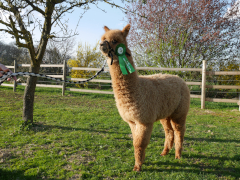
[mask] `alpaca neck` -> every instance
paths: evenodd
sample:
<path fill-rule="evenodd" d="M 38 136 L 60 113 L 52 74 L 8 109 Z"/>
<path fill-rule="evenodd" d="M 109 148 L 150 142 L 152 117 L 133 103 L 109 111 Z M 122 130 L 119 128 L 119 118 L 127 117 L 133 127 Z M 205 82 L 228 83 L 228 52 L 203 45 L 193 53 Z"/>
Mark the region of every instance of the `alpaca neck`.
<path fill-rule="evenodd" d="M 114 55 L 113 64 L 111 65 L 110 66 L 111 58 L 108 59 L 108 65 L 109 67 L 112 80 L 112 84 L 114 92 L 115 94 L 117 91 L 121 91 L 124 93 L 128 93 L 128 91 L 131 91 L 132 93 L 132 89 L 134 91 L 136 87 L 138 82 L 138 78 L 137 71 L 134 72 L 130 74 L 129 72 L 128 75 L 123 75 L 122 71 L 121 71 L 118 59 Z M 131 64 L 134 68 L 135 70 L 135 64 L 134 66 L 133 60 L 131 56 L 127 56 L 128 59 Z"/>

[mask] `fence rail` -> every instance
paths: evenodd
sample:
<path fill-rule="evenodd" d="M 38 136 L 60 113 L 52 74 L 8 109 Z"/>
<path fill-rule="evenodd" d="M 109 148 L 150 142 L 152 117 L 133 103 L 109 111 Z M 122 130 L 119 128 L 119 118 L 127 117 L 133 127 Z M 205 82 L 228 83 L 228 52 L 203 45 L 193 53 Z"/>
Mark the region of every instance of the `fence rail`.
<path fill-rule="evenodd" d="M 136 70 L 142 70 L 147 71 L 145 70 L 170 71 L 196 71 L 201 73 L 202 77 L 201 82 L 186 82 L 187 85 L 195 85 L 200 86 L 201 90 L 201 95 L 191 94 L 190 97 L 193 98 L 200 98 L 201 100 L 201 108 L 204 109 L 205 107 L 205 101 L 216 102 L 237 103 L 239 106 L 239 112 L 240 110 L 240 96 L 239 94 L 239 99 L 230 99 L 210 98 L 206 98 L 206 88 L 223 89 L 240 89 L 240 86 L 234 85 L 207 85 L 206 82 L 206 78 L 207 76 L 218 75 L 240 75 L 240 71 L 207 71 L 206 68 L 206 62 L 204 59 L 203 63 L 202 68 L 168 68 L 146 67 L 136 67 Z M 67 70 L 77 70 L 94 71 L 98 71 L 102 68 L 98 68 L 76 67 L 67 67 L 66 62 L 62 63 L 64 64 L 42 64 L 39 66 L 44 68 L 49 67 L 59 67 L 63 69 L 63 74 L 61 75 L 50 75 L 48 76 L 64 79 L 62 80 L 81 81 L 85 80 L 87 79 L 79 78 L 66 78 L 66 74 Z M 62 85 L 58 85 L 38 84 L 35 86 L 39 87 L 62 88 L 62 95 L 64 95 L 65 91 L 65 90 L 70 91 L 72 91 L 94 93 L 113 94 L 113 91 L 93 90 L 83 89 L 71 88 L 67 88 L 65 87 L 65 83 L 62 83 Z M 5 66 L 11 69 L 15 72 L 17 72 L 17 67 L 30 67 L 30 64 L 16 64 L 16 61 L 14 61 L 14 66 Z M 26 83 L 18 83 L 14 82 L 14 84 L 9 84 L 3 83 L 2 86 L 6 86 L 13 87 L 13 88 L 15 92 L 16 85 L 21 85 L 26 86 Z M 93 79 L 92 82 L 107 83 L 111 83 L 112 81 L 111 80 L 97 79 Z M 107 68 L 103 69 L 107 72 L 109 71 L 109 68 Z"/>

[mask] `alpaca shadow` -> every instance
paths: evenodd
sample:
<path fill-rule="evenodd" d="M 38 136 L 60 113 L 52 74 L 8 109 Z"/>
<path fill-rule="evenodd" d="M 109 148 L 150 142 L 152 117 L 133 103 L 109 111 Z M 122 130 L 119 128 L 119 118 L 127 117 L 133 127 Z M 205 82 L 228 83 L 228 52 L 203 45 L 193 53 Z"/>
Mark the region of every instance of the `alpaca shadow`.
<path fill-rule="evenodd" d="M 191 155 L 190 157 L 186 157 L 184 154 L 182 158 L 187 159 L 189 159 L 188 163 L 178 162 L 160 162 L 160 161 L 155 163 L 149 162 L 147 161 L 143 167 L 143 171 L 150 172 L 156 171 L 159 172 L 168 172 L 170 173 L 175 172 L 179 172 L 194 173 L 199 174 L 203 173 L 204 169 L 208 168 L 208 171 L 204 171 L 205 174 L 211 174 L 220 175 L 231 176 L 237 178 L 239 178 L 240 174 L 239 175 L 240 169 L 240 168 L 236 167 L 232 167 L 228 168 L 224 167 L 224 168 L 219 165 L 211 166 L 203 164 L 197 164 L 193 162 L 191 164 L 192 159 L 217 159 L 221 161 L 229 160 L 232 161 L 240 160 L 240 155 L 235 155 L 235 156 L 231 158 L 227 157 L 215 157 L 200 155 Z M 152 168 L 144 170 L 144 166 L 154 166 L 161 167 L 162 165 L 171 166 L 171 168 L 169 169 L 158 169 Z"/>
<path fill-rule="evenodd" d="M 113 131 L 102 130 L 90 128 L 82 128 L 76 127 L 78 128 L 68 126 L 50 125 L 45 124 L 37 122 L 36 124 L 35 122 L 32 128 L 33 131 L 37 132 L 41 131 L 40 132 L 51 130 L 55 128 L 58 129 L 69 131 L 77 131 L 94 132 L 108 134 L 123 134 L 127 135 L 131 134 L 130 130 L 129 133 L 125 132 Z M 187 141 L 193 141 L 204 142 L 202 141 L 211 142 L 228 142 L 240 143 L 240 140 L 232 139 L 218 139 L 200 138 L 196 138 L 186 137 L 185 135 L 184 140 Z M 152 134 L 151 138 L 158 138 L 165 139 L 164 133 L 159 135 Z"/>
<path fill-rule="evenodd" d="M 40 132 L 49 131 L 53 129 L 59 129 L 67 131 L 79 131 L 90 132 L 94 132 L 106 134 L 126 134 L 126 135 L 130 133 L 115 131 L 100 130 L 91 128 L 82 128 L 76 127 L 78 128 L 67 126 L 51 125 L 49 125 L 41 123 L 34 123 L 33 128 L 32 126 L 32 130 L 36 132 Z"/>
<path fill-rule="evenodd" d="M 195 141 L 202 142 L 204 141 L 209 142 L 220 142 L 218 143 L 225 142 L 229 143 L 233 142 L 236 143 L 240 143 L 240 140 L 234 139 L 216 139 L 210 138 L 212 139 L 208 138 L 193 138 L 185 136 L 184 139 L 184 141 L 193 141 L 197 142 Z M 151 137 L 154 138 L 165 138 L 165 136 L 163 135 L 155 135 L 153 133 Z"/>
<path fill-rule="evenodd" d="M 204 142 L 202 141 L 211 142 L 220 142 L 218 143 L 224 142 L 231 143 L 232 142 L 236 143 L 240 143 L 240 140 L 232 139 L 214 139 L 210 138 L 212 139 L 206 138 L 196 138 L 184 137 L 184 140 L 195 141 Z"/>
<path fill-rule="evenodd" d="M 0 179 L 3 180 L 19 179 L 39 179 L 37 178 L 35 177 L 37 176 L 28 176 L 24 175 L 24 173 L 25 171 L 16 170 L 12 171 L 11 171 L 0 169 Z"/>

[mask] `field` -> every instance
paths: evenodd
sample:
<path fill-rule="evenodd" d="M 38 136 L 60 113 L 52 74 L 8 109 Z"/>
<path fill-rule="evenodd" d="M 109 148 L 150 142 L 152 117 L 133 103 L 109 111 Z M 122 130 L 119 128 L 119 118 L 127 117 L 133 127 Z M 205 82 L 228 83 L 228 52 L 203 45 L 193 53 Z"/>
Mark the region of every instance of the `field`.
<path fill-rule="evenodd" d="M 218 179 L 240 179 L 240 113 L 236 104 L 214 103 L 206 102 L 206 110 L 200 110 L 200 100 L 196 99 L 191 99 L 191 106 L 187 121 L 187 128 L 185 137 L 183 154 L 181 160 L 174 160 L 175 149 L 171 150 L 169 155 L 165 157 L 160 156 L 164 142 L 164 132 L 160 123 L 155 123 L 150 143 L 146 152 L 146 159 L 141 173 L 133 172 L 134 160 L 131 131 L 127 124 L 121 119 L 116 108 L 113 95 L 107 95 L 67 92 L 63 98 L 61 95 L 61 90 L 46 88 L 37 88 L 35 97 L 34 116 L 34 125 L 23 128 L 21 119 L 22 113 L 22 102 L 24 87 L 17 87 L 17 92 L 13 93 L 11 88 L 3 87 L 0 86 L 0 180 L 27 180 L 50 179 L 152 179 L 167 179 L 171 180 L 180 179 L 198 180 L 207 179 L 211 180 Z"/>

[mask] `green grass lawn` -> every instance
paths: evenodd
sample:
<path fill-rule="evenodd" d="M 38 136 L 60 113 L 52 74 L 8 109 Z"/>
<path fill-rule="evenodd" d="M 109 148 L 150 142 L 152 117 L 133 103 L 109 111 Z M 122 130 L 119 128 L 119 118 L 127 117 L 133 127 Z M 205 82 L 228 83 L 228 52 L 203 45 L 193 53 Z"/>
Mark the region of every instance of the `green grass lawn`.
<path fill-rule="evenodd" d="M 181 160 L 174 160 L 175 149 L 171 150 L 169 155 L 165 157 L 160 156 L 164 142 L 164 132 L 160 123 L 155 123 L 150 143 L 146 151 L 146 157 L 141 173 L 133 172 L 134 160 L 134 155 L 130 128 L 121 118 L 118 113 L 113 95 L 108 95 L 92 94 L 72 92 L 66 92 L 66 96 L 62 97 L 60 89 L 44 88 L 37 88 L 36 92 L 34 110 L 34 125 L 27 127 L 23 130 L 21 118 L 22 114 L 23 87 L 17 87 L 17 92 L 13 93 L 11 88 L 0 86 L 0 180 L 18 180 L 59 179 L 151 179 L 167 179 L 171 180 L 180 179 L 186 180 L 207 179 L 211 180 L 216 179 L 240 179 L 240 113 L 236 104 L 216 103 L 212 103 L 206 102 L 206 110 L 200 110 L 200 100 L 192 98 L 190 111 L 187 120 L 187 127 L 184 144 L 184 148 Z"/>

